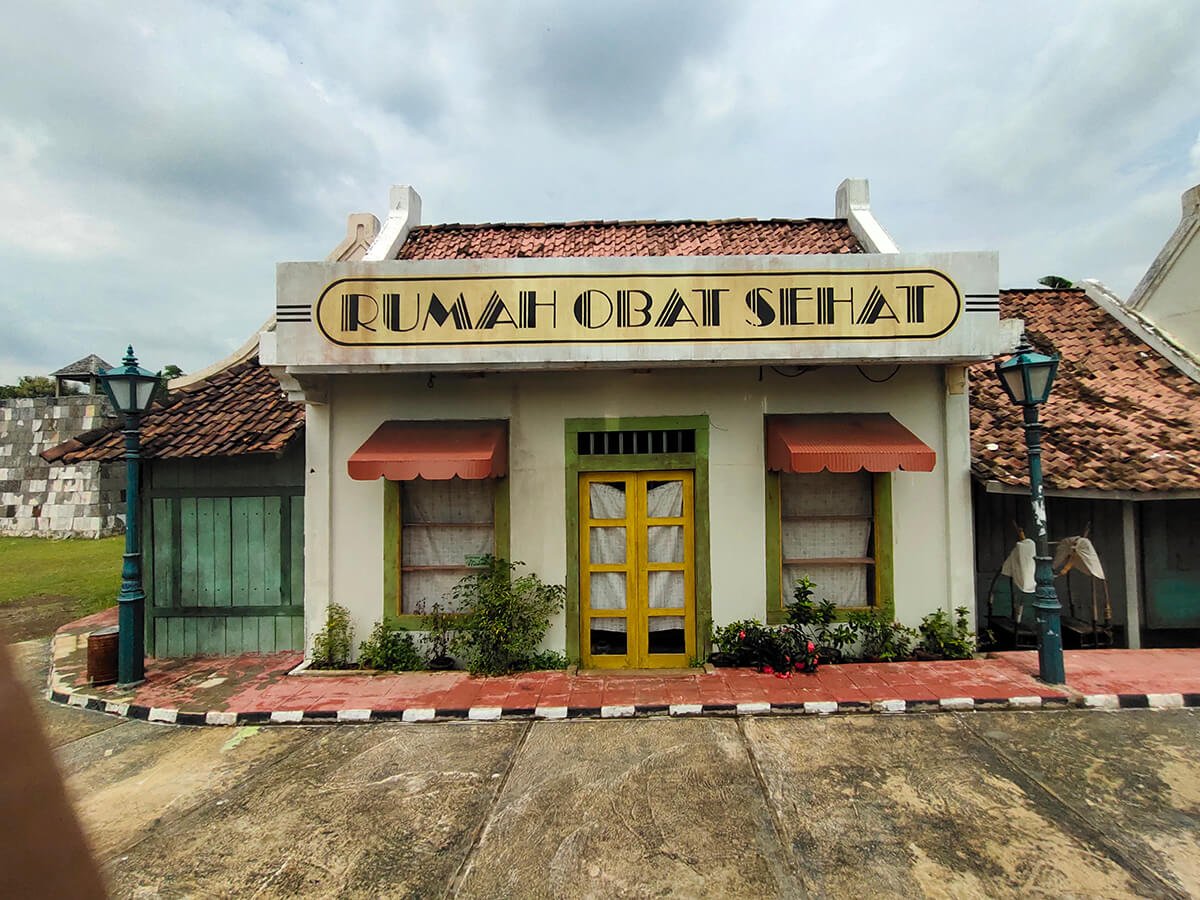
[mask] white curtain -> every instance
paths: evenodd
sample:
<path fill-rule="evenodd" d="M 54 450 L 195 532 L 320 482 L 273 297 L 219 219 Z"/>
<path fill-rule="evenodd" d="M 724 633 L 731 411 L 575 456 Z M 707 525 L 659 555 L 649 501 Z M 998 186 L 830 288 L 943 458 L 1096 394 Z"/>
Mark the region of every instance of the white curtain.
<path fill-rule="evenodd" d="M 684 527 L 680 525 L 670 525 L 666 526 L 652 525 L 648 527 L 648 562 L 684 562 Z"/>
<path fill-rule="evenodd" d="M 626 515 L 626 500 L 625 487 L 623 483 L 608 483 L 592 482 L 589 486 L 591 519 L 624 519 Z"/>
<path fill-rule="evenodd" d="M 604 527 L 592 527 L 590 531 L 589 544 L 589 561 L 593 564 L 624 564 L 626 560 L 626 530 L 624 526 L 608 526 Z"/>
<path fill-rule="evenodd" d="M 781 534 L 783 559 L 816 558 L 867 557 L 873 524 L 870 520 L 848 521 L 810 520 L 812 521 L 783 521 Z"/>
<path fill-rule="evenodd" d="M 667 481 L 657 483 L 647 491 L 647 508 L 646 513 L 648 518 L 670 518 L 682 516 L 683 485 L 681 481 Z"/>
<path fill-rule="evenodd" d="M 494 516 L 494 479 L 474 479 L 468 480 L 454 478 L 440 481 L 429 481 L 418 479 L 404 482 L 401 486 L 401 512 L 402 522 L 425 523 L 459 523 L 492 524 Z"/>
<path fill-rule="evenodd" d="M 464 567 L 470 557 L 494 552 L 494 501 L 495 481 L 491 479 L 467 480 L 455 478 L 443 481 L 412 480 L 401 484 L 401 567 L 447 566 Z M 402 604 L 404 613 L 415 613 L 423 605 L 427 611 L 436 602 L 446 609 L 453 609 L 450 592 L 466 571 L 403 571 L 401 579 Z"/>
<path fill-rule="evenodd" d="M 626 574 L 622 572 L 591 572 L 590 579 L 589 602 L 591 610 L 627 610 L 627 593 Z M 591 627 L 596 630 L 620 632 L 627 631 L 626 619 L 622 617 L 591 618 Z"/>
<path fill-rule="evenodd" d="M 781 550 L 783 559 L 865 558 L 870 556 L 873 527 L 873 481 L 870 473 L 839 473 L 821 472 L 809 474 L 785 474 L 781 476 Z M 802 562 L 783 566 L 782 602 L 791 603 L 796 582 L 806 575 L 816 584 L 816 599 L 827 599 L 842 607 L 865 607 L 867 603 L 874 566 L 863 564 L 834 565 Z M 837 516 L 862 516 L 862 519 L 830 519 Z"/>
<path fill-rule="evenodd" d="M 826 565 L 799 564 L 783 567 L 783 600 L 784 604 L 792 602 L 796 582 L 806 575 L 816 584 L 815 595 L 817 600 L 828 599 L 840 607 L 865 607 L 867 603 L 868 578 L 871 574 L 871 567 L 863 565 L 854 566 L 844 565 L 831 566 Z"/>
<path fill-rule="evenodd" d="M 781 509 L 783 517 L 829 515 L 870 515 L 872 511 L 872 475 L 866 472 L 852 473 L 833 473 L 823 472 L 807 474 L 794 474 L 786 473 L 781 475 Z"/>

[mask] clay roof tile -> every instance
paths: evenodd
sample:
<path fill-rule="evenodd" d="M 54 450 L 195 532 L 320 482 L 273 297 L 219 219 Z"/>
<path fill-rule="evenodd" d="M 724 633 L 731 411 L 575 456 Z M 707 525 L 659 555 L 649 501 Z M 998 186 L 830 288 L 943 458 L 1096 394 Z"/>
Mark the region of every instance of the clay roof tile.
<path fill-rule="evenodd" d="M 1044 475 L 1046 487 L 1141 492 L 1200 489 L 1200 386 L 1141 341 L 1078 289 L 1002 290 L 1001 317 L 1024 319 L 1030 339 L 1040 351 L 1060 354 L 1062 358 L 1050 399 L 1042 410 Z M 1001 389 L 989 362 L 971 367 L 972 470 L 977 478 L 1013 486 L 1027 485 L 1026 455 L 1020 414 Z"/>

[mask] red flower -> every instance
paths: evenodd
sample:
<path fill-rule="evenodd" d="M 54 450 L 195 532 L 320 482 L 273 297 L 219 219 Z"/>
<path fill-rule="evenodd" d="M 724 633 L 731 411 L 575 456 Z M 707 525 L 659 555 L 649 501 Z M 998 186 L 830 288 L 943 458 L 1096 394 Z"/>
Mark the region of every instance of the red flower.
<path fill-rule="evenodd" d="M 738 635 L 739 640 L 744 640 L 746 636 L 746 634 L 744 630 L 740 631 Z"/>
<path fill-rule="evenodd" d="M 807 651 L 810 653 L 814 652 L 815 646 L 813 642 L 809 641 L 807 644 Z"/>
<path fill-rule="evenodd" d="M 762 671 L 765 674 L 773 674 L 774 670 L 772 666 L 764 665 Z"/>

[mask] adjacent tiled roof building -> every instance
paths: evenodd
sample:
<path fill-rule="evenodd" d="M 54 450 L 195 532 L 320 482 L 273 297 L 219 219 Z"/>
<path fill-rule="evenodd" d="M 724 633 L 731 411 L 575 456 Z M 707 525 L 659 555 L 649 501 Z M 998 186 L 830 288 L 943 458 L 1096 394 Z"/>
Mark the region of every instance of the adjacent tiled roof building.
<path fill-rule="evenodd" d="M 217 373 L 196 389 L 172 394 L 165 405 L 155 407 L 142 418 L 142 455 L 148 458 L 198 458 L 280 453 L 303 432 L 304 404 L 288 402 L 283 395 L 278 382 L 256 357 Z M 123 435 L 118 428 L 89 431 L 41 454 L 46 461 L 70 464 L 85 460 L 114 461 L 124 457 Z"/>
<path fill-rule="evenodd" d="M 1097 306 L 1082 290 L 1002 290 L 1001 317 L 1023 319 L 1032 342 L 1040 352 L 1057 353 L 1063 357 L 1050 399 L 1042 410 L 1044 479 L 1048 488 L 1146 492 L 1200 489 L 1200 386 Z M 1029 483 L 1020 412 L 1003 393 L 990 364 L 977 364 L 971 373 L 972 469 L 977 479 L 1015 486 Z"/>
<path fill-rule="evenodd" d="M 685 256 L 860 253 L 864 251 L 845 219 L 729 219 L 708 221 L 587 221 L 564 223 L 443 224 L 413 227 L 401 248 L 397 258 L 401 260 L 625 256 Z"/>

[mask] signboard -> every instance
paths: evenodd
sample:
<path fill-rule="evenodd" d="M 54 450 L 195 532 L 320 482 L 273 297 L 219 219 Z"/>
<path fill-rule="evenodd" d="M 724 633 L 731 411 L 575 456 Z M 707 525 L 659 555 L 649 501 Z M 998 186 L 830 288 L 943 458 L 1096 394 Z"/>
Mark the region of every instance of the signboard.
<path fill-rule="evenodd" d="M 313 301 L 312 318 L 328 342 L 345 347 L 399 347 L 456 345 L 783 341 L 881 341 L 934 339 L 952 330 L 963 311 L 963 296 L 949 276 L 933 268 L 739 273 L 734 272 L 543 274 L 493 272 L 482 275 L 353 276 L 330 281 Z"/>

